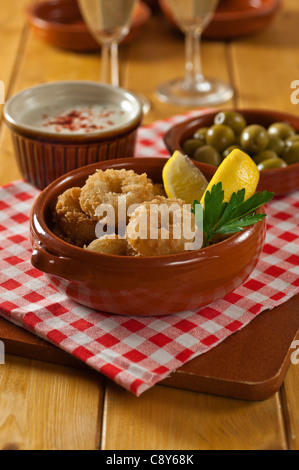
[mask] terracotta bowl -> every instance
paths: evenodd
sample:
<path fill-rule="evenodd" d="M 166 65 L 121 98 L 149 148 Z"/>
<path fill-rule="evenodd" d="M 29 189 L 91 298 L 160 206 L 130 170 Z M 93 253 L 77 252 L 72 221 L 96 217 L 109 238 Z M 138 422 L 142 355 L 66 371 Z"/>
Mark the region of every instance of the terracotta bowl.
<path fill-rule="evenodd" d="M 76 52 L 92 52 L 100 49 L 100 46 L 91 34 L 82 17 L 76 0 L 51 0 L 49 1 L 37 2 L 29 6 L 27 10 L 27 17 L 34 33 L 37 37 L 56 47 Z M 151 10 L 145 3 L 141 2 L 136 7 L 130 32 L 122 41 L 124 44 L 133 40 L 141 33 L 143 27 L 151 17 Z"/>
<path fill-rule="evenodd" d="M 144 4 L 145 3 L 150 7 L 153 12 L 155 12 L 159 11 L 159 4 L 158 0 L 144 0 Z"/>
<path fill-rule="evenodd" d="M 44 273 L 49 281 L 61 292 L 78 303 L 102 311 L 122 315 L 150 316 L 167 315 L 191 309 L 197 309 L 223 297 L 235 289 L 246 280 L 254 268 L 262 252 L 265 236 L 265 220 L 218 244 L 201 250 L 172 255 L 152 257 L 124 257 L 91 253 L 62 241 L 53 234 L 51 222 L 51 208 L 61 193 L 74 186 L 83 186 L 88 176 L 92 174 L 98 169 L 132 169 L 138 173 L 146 172 L 155 182 L 161 183 L 162 171 L 167 159 L 157 158 L 137 158 L 104 162 L 79 169 L 53 183 L 41 193 L 34 205 L 31 216 L 31 239 L 33 251 L 32 262 L 33 266 Z M 214 171 L 208 166 L 200 163 L 198 166 L 209 179 Z"/>
<path fill-rule="evenodd" d="M 211 22 L 205 30 L 203 36 L 208 39 L 229 39 L 244 36 L 258 32 L 268 26 L 278 11 L 282 0 L 220 0 L 218 7 Z M 166 0 L 159 0 L 159 4 L 167 19 L 178 30 L 178 26 L 165 1 Z"/>
<path fill-rule="evenodd" d="M 263 170 L 260 174 L 260 182 L 258 188 L 259 191 L 265 190 L 272 191 L 277 195 L 281 195 L 299 189 L 299 163 L 281 169 Z M 214 110 L 212 111 L 204 112 L 197 117 L 183 122 L 174 126 L 165 134 L 164 139 L 166 145 L 171 155 L 176 150 L 183 152 L 182 147 L 182 143 L 187 139 L 191 137 L 198 128 L 211 126 L 218 111 Z M 260 124 L 266 127 L 273 123 L 278 121 L 287 122 L 293 126 L 299 133 L 299 117 L 297 116 L 270 110 L 259 110 L 239 109 L 238 111 L 244 116 L 248 124 Z M 216 167 L 210 167 L 216 171 Z"/>
<path fill-rule="evenodd" d="M 105 160 L 134 156 L 137 132 L 143 118 L 142 105 L 137 97 L 123 89 L 93 82 L 75 81 L 67 82 L 56 82 L 38 86 L 25 90 L 12 97 L 6 104 L 4 110 L 5 120 L 11 131 L 17 161 L 21 172 L 24 178 L 33 185 L 40 189 L 44 188 L 59 177 L 77 168 Z M 51 121 L 50 117 L 56 116 L 66 111 L 72 114 L 83 106 L 87 108 L 92 105 L 105 106 L 115 111 L 111 118 L 107 118 L 104 125 L 97 125 L 93 131 L 94 117 L 89 117 L 90 124 L 80 124 L 80 115 L 68 124 L 68 118 L 63 118 L 60 125 L 47 126 Z M 59 124 L 60 119 L 53 120 Z M 118 124 L 116 121 L 118 115 Z"/>

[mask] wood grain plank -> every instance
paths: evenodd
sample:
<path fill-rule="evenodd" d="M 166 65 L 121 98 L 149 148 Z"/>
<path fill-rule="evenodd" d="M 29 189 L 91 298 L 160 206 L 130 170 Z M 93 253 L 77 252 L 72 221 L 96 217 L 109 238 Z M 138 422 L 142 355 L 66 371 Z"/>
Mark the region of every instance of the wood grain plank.
<path fill-rule="evenodd" d="M 285 418 L 287 431 L 289 448 L 293 450 L 299 450 L 299 408 L 298 401 L 299 379 L 299 364 L 293 364 L 290 368 L 286 376 L 282 390 L 283 409 L 285 414 Z M 295 358 L 298 360 L 298 353 Z"/>
<path fill-rule="evenodd" d="M 105 404 L 102 448 L 106 450 L 214 450 L 257 450 L 286 449 L 283 421 L 277 394 L 263 402 L 249 402 L 222 398 L 191 392 L 185 392 L 160 386 L 147 392 L 139 398 L 122 390 L 114 384 L 109 384 L 107 388 Z M 123 429 L 126 431 L 118 434 L 115 429 Z"/>
<path fill-rule="evenodd" d="M 1 9 L 1 13 L 0 28 L 1 32 L 0 51 L 0 80 L 4 82 L 6 98 L 8 98 L 12 88 L 15 75 L 17 73 L 18 63 L 21 57 L 26 39 L 26 33 L 28 29 L 26 25 L 26 20 L 24 12 L 26 7 L 32 0 L 14 0 L 7 2 L 2 2 Z M 2 142 L 5 129 L 3 118 L 3 110 L 4 106 L 0 104 L 0 184 L 9 182 L 9 178 L 16 179 L 20 177 L 15 161 L 14 155 L 10 158 L 11 152 L 7 152 L 5 148 L 2 151 Z"/>
<path fill-rule="evenodd" d="M 291 82 L 298 78 L 299 68 L 297 57 L 299 52 L 298 29 L 299 10 L 298 12 L 298 0 L 285 0 L 279 13 L 270 26 L 258 34 L 232 42 L 230 50 L 233 74 L 238 94 L 238 106 L 243 107 L 248 107 L 272 109 L 293 113 L 298 113 L 299 107 L 291 103 Z"/>
<path fill-rule="evenodd" d="M 6 93 L 8 94 L 13 76 L 14 70 L 16 66 L 16 62 L 19 56 L 20 50 L 22 46 L 22 39 L 26 24 L 26 20 L 24 12 L 26 7 L 32 0 L 12 0 L 8 2 L 2 2 L 1 6 L 0 27 L 1 32 L 0 51 L 0 80 L 4 82 Z M 2 107 L 0 107 L 0 121 L 2 118 Z"/>
<path fill-rule="evenodd" d="M 17 358 L 12 356 L 7 356 L 5 365 L 0 366 L 0 449 L 39 450 L 98 450 L 101 430 L 102 386 L 100 376 L 92 372 L 75 371 L 65 367 Z"/>
<path fill-rule="evenodd" d="M 185 48 L 183 35 L 173 31 L 161 13 L 155 16 L 150 23 L 146 25 L 139 40 L 131 44 L 127 51 L 125 72 L 122 78 L 122 82 L 125 87 L 136 92 L 142 93 L 151 101 L 152 107 L 145 119 L 144 123 L 147 124 L 156 120 L 166 118 L 176 114 L 181 114 L 185 112 L 190 111 L 191 107 L 181 107 L 174 105 L 162 103 L 156 98 L 155 91 L 158 85 L 163 82 L 184 76 L 185 70 Z M 203 41 L 202 48 L 202 58 L 204 74 L 209 77 L 216 78 L 220 78 L 230 83 L 230 73 L 227 64 L 227 59 L 226 55 L 227 47 L 225 43 L 217 42 Z M 232 101 L 225 104 L 230 107 Z"/>

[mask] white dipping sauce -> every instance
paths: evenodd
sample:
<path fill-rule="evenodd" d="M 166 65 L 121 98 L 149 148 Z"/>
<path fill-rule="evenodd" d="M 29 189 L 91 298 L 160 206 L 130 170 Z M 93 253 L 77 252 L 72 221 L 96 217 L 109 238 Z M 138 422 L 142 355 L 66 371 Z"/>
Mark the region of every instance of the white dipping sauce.
<path fill-rule="evenodd" d="M 123 102 L 126 106 L 123 107 L 110 104 L 105 105 L 95 104 L 88 105 L 84 104 L 60 108 L 56 105 L 51 107 L 50 106 L 36 110 L 28 111 L 24 117 L 26 122 L 34 127 L 49 133 L 58 134 L 83 134 L 98 133 L 102 131 L 107 131 L 125 124 L 130 120 L 131 114 L 130 106 L 129 102 Z"/>

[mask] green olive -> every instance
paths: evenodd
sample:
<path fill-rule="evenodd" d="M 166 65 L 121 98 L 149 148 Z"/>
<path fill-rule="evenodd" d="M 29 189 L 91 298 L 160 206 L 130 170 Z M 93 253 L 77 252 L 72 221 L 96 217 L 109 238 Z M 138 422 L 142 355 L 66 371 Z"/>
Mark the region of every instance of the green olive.
<path fill-rule="evenodd" d="M 253 154 L 258 153 L 265 149 L 269 142 L 269 136 L 267 130 L 263 126 L 256 124 L 252 124 L 254 125 L 247 126 L 243 131 L 240 137 L 240 141 L 242 148 L 246 153 Z"/>
<path fill-rule="evenodd" d="M 222 111 L 217 114 L 214 119 L 214 124 L 219 125 L 225 125 L 231 127 L 234 132 L 236 136 L 240 135 L 241 133 L 247 125 L 245 118 L 238 112 L 234 111 L 226 110 L 228 111 Z"/>
<path fill-rule="evenodd" d="M 206 137 L 206 141 L 208 145 L 215 147 L 216 150 L 221 153 L 224 149 L 235 143 L 235 135 L 232 129 L 225 125 L 213 125 L 208 131 Z"/>
<path fill-rule="evenodd" d="M 275 135 L 282 139 L 283 140 L 285 140 L 290 137 L 295 135 L 296 133 L 295 129 L 290 125 L 288 123 L 282 122 L 276 122 L 269 126 L 268 131 L 270 135 Z"/>
<path fill-rule="evenodd" d="M 269 159 L 262 162 L 258 165 L 258 170 L 261 171 L 271 169 L 287 167 L 287 165 L 285 161 L 279 158 L 272 158 L 274 159 Z"/>
<path fill-rule="evenodd" d="M 236 149 L 240 149 L 240 146 L 236 145 L 233 145 L 228 147 L 222 152 L 222 156 L 224 160 L 232 151 Z"/>
<path fill-rule="evenodd" d="M 273 151 L 279 155 L 284 151 L 285 147 L 285 143 L 282 139 L 275 135 L 269 135 L 269 142 L 266 149 L 269 150 Z"/>
<path fill-rule="evenodd" d="M 197 149 L 193 157 L 196 161 L 209 164 L 215 166 L 219 166 L 221 162 L 221 157 L 219 153 L 214 147 L 207 145 L 206 145 Z"/>
<path fill-rule="evenodd" d="M 194 136 L 193 134 L 194 139 L 197 139 L 203 142 L 204 143 L 206 143 L 206 135 L 209 129 L 208 127 L 202 127 L 204 128 L 200 128 L 195 131 Z"/>
<path fill-rule="evenodd" d="M 265 150 L 261 152 L 260 152 L 253 157 L 254 162 L 258 165 L 263 162 L 267 160 L 276 159 L 274 158 L 279 158 L 279 155 L 275 152 L 271 150 Z"/>
<path fill-rule="evenodd" d="M 292 146 L 294 142 L 299 142 L 299 134 L 295 134 L 297 135 L 292 136 L 288 138 L 287 138 L 285 142 L 286 146 Z"/>
<path fill-rule="evenodd" d="M 282 157 L 286 162 L 289 165 L 291 165 L 299 162 L 299 142 L 294 142 L 293 145 L 289 146 L 288 145 L 283 153 Z"/>
<path fill-rule="evenodd" d="M 188 139 L 182 144 L 182 148 L 183 152 L 191 158 L 193 158 L 195 151 L 203 145 L 204 145 L 200 140 L 196 139 Z"/>

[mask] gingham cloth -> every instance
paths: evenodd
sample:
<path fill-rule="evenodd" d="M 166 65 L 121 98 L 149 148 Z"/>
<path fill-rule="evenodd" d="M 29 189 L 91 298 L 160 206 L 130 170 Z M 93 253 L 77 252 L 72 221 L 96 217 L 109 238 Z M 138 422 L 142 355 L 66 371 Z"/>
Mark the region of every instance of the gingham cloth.
<path fill-rule="evenodd" d="M 197 311 L 187 311 L 175 315 L 159 317 L 124 317 L 93 311 L 69 300 L 48 283 L 42 273 L 33 268 L 30 262 L 31 250 L 28 238 L 30 210 L 38 191 L 22 180 L 0 188 L 0 315 L 16 324 L 63 349 L 138 396 L 165 378 L 188 361 L 206 352 L 246 325 L 261 312 L 285 302 L 299 292 L 299 191 L 272 201 L 267 208 L 268 215 L 267 220 L 268 226 L 266 242 L 262 256 L 256 268 L 250 277 L 243 285 L 223 299 Z M 171 120 L 161 121 L 140 130 L 137 151 L 138 156 L 167 155 L 162 138 L 169 126 L 185 117 L 177 116 Z"/>

